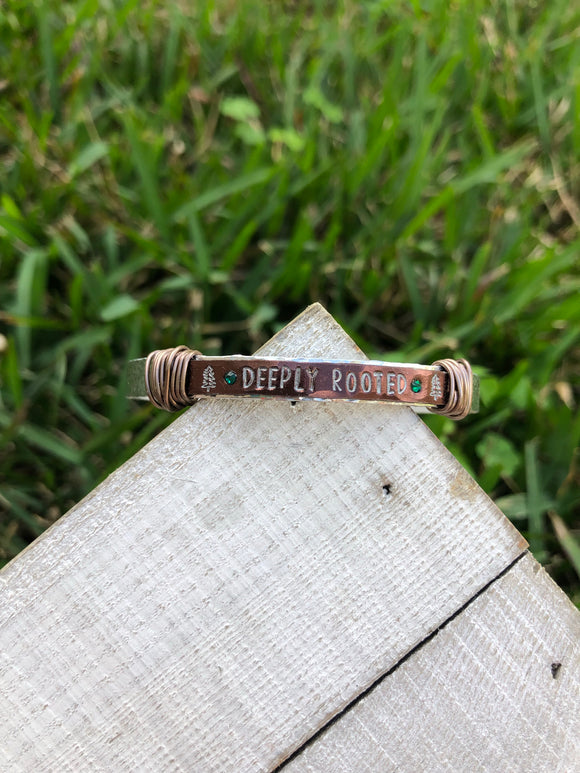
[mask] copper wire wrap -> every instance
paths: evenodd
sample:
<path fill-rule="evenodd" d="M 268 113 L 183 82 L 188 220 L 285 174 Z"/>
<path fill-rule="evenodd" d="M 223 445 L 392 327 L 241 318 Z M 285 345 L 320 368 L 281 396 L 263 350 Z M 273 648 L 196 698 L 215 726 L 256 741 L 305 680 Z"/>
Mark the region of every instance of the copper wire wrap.
<path fill-rule="evenodd" d="M 170 349 L 153 351 L 147 356 L 145 368 L 145 380 L 148 398 L 156 407 L 168 411 L 176 411 L 195 402 L 187 393 L 187 379 L 189 364 L 200 353 L 183 345 Z"/>
<path fill-rule="evenodd" d="M 430 407 L 428 411 L 446 416 L 454 420 L 460 420 L 466 417 L 471 410 L 473 395 L 473 378 L 471 366 L 466 359 L 444 359 L 435 361 L 433 365 L 438 366 L 448 374 L 449 380 L 449 395 L 446 405 L 439 407 Z"/>

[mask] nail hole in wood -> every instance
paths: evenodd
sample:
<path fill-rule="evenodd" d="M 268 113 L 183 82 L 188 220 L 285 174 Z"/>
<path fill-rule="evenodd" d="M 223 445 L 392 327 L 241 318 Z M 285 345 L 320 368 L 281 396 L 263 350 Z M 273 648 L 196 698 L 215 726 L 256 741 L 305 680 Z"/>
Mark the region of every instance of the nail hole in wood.
<path fill-rule="evenodd" d="M 551 664 L 551 670 L 552 676 L 555 680 L 557 677 L 562 664 L 559 662 L 555 662 Z"/>
<path fill-rule="evenodd" d="M 387 496 L 391 494 L 391 484 L 384 484 L 382 487 L 385 496 Z"/>

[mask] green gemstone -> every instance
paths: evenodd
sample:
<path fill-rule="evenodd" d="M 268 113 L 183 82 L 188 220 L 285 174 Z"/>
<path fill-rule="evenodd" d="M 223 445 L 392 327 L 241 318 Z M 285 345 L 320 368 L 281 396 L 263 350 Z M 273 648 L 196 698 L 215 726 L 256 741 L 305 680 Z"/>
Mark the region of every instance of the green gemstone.
<path fill-rule="evenodd" d="M 233 371 L 229 371 L 225 374 L 224 378 L 225 382 L 229 385 L 231 385 L 235 383 L 237 379 L 237 374 Z"/>
<path fill-rule="evenodd" d="M 411 390 L 415 393 L 416 393 L 420 392 L 422 387 L 421 382 L 419 378 L 416 378 L 412 380 L 411 385 Z"/>

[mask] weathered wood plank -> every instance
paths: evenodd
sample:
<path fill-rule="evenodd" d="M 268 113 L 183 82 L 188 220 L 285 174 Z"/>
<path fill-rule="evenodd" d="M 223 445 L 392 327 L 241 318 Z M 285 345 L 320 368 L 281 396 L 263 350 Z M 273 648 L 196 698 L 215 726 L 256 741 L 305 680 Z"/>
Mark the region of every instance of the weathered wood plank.
<path fill-rule="evenodd" d="M 0 657 L 3 699 L 0 703 L 0 748 L 9 771 L 151 770 L 232 771 L 269 770 L 288 755 L 520 555 L 526 543 L 410 408 L 372 404 L 300 403 L 222 400 L 196 404 L 108 479 L 0 574 Z M 322 307 L 314 305 L 260 350 L 270 356 L 361 357 L 358 349 Z"/>
<path fill-rule="evenodd" d="M 528 554 L 480 595 L 468 607 L 343 714 L 297 756 L 282 767 L 285 773 L 415 773 L 419 771 L 459 771 L 501 773 L 570 773 L 580 770 L 580 614 L 532 557 Z"/>

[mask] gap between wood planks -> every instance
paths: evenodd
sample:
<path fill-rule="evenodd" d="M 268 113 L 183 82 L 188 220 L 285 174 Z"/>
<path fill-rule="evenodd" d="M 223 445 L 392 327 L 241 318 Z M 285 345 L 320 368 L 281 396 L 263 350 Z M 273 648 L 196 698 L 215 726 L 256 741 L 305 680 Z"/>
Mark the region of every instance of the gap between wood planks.
<path fill-rule="evenodd" d="M 277 773 L 300 754 L 329 728 L 351 709 L 355 705 L 379 685 L 383 680 L 389 676 L 433 638 L 497 581 L 508 573 L 529 551 L 525 550 L 508 565 L 494 578 L 485 585 L 432 632 L 411 649 L 394 665 L 377 679 L 355 698 L 346 705 L 325 724 L 318 729 L 302 744 L 296 749 L 281 763 L 272 769 L 270 773 Z M 387 496 L 390 492 L 383 485 Z"/>

